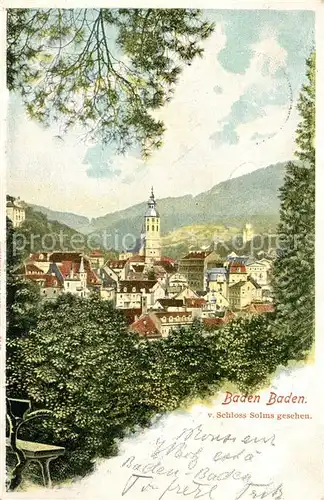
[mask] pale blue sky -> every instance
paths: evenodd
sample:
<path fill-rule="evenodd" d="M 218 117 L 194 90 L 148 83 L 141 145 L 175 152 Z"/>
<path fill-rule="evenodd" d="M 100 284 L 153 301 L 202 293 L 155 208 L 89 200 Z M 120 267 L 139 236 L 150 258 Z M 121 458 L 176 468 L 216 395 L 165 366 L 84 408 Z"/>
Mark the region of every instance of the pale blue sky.
<path fill-rule="evenodd" d="M 205 53 L 202 60 L 196 59 L 191 66 L 184 69 L 173 101 L 157 113 L 165 122 L 167 129 L 163 148 L 144 164 L 136 147 L 123 158 L 115 154 L 114 145 L 104 148 L 99 144 L 89 147 L 79 142 L 77 134 L 69 133 L 62 142 L 54 138 L 58 128 L 46 130 L 28 120 L 18 100 L 12 98 L 10 112 L 8 190 L 11 194 L 20 195 L 26 201 L 45 205 L 58 210 L 71 211 L 89 216 L 101 215 L 146 199 L 149 186 L 155 184 L 158 197 L 175 196 L 207 190 L 219 181 L 277 162 L 291 159 L 294 151 L 294 133 L 299 119 L 295 107 L 301 85 L 305 79 L 305 61 L 314 46 L 314 13 L 310 11 L 220 11 L 205 11 L 205 15 L 216 22 L 216 31 L 205 44 Z M 35 185 L 35 175 L 40 181 Z"/>

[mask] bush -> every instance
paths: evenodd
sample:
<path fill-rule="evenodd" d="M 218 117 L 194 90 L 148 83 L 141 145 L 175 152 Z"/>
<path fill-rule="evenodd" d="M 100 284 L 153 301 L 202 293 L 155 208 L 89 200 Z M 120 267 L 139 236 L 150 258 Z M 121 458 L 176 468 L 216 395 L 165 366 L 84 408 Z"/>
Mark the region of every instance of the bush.
<path fill-rule="evenodd" d="M 269 319 L 263 316 L 240 318 L 215 333 L 205 331 L 203 324 L 196 322 L 189 329 L 181 328 L 172 332 L 167 338 L 151 342 L 141 339 L 136 335 L 128 332 L 123 315 L 108 302 L 100 300 L 96 295 L 84 300 L 68 294 L 60 296 L 55 302 L 43 303 L 36 324 L 27 335 L 17 339 L 19 355 L 16 359 L 23 360 L 23 371 L 20 365 L 16 367 L 20 377 L 20 387 L 24 394 L 33 401 L 33 406 L 53 410 L 53 416 L 24 430 L 24 438 L 64 446 L 67 453 L 54 462 L 52 467 L 54 481 L 85 474 L 91 470 L 95 457 L 108 457 L 116 452 L 116 438 L 122 438 L 127 432 L 148 424 L 154 415 L 173 410 L 189 400 L 212 395 L 226 379 L 244 389 L 253 389 L 263 383 L 280 362 L 282 354 L 279 340 L 271 331 Z M 15 374 L 15 364 L 9 373 Z"/>

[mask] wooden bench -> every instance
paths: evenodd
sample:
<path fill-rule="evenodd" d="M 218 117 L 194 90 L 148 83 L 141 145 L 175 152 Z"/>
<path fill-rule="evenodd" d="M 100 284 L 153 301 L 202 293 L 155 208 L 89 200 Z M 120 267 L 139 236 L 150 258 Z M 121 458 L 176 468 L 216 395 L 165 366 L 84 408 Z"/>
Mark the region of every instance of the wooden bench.
<path fill-rule="evenodd" d="M 41 410 L 31 411 L 31 404 L 29 400 L 15 399 L 7 398 L 7 418 L 9 423 L 10 433 L 6 440 L 6 448 L 8 453 L 16 455 L 18 462 L 13 472 L 13 476 L 9 488 L 14 491 L 21 482 L 21 475 L 24 469 L 29 462 L 33 461 L 37 462 L 40 466 L 45 487 L 51 487 L 52 485 L 49 466 L 50 462 L 65 453 L 65 448 L 63 447 L 24 440 L 19 439 L 17 436 L 19 430 L 22 425 L 35 418 L 47 416 L 51 413 L 47 410 Z"/>
<path fill-rule="evenodd" d="M 50 488 L 52 484 L 50 473 L 49 465 L 51 461 L 57 458 L 65 453 L 65 448 L 57 446 L 34 442 L 17 439 L 17 446 L 24 454 L 26 459 L 25 468 L 28 463 L 33 461 L 37 462 L 40 466 L 44 483 L 44 486 Z M 12 451 L 9 437 L 6 440 L 6 446 L 8 453 L 14 454 L 16 453 Z"/>

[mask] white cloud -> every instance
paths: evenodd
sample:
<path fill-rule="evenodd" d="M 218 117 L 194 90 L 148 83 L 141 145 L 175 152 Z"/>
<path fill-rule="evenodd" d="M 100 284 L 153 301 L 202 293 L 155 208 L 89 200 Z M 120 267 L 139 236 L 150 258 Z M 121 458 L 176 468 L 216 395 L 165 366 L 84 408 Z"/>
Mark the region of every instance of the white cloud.
<path fill-rule="evenodd" d="M 89 178 L 86 173 L 89 166 L 82 163 L 86 150 L 84 144 L 77 144 L 74 134 L 66 135 L 63 141 L 52 138 L 55 133 L 52 128 L 45 131 L 21 114 L 15 126 L 15 134 L 11 136 L 11 151 L 9 159 L 8 192 L 20 196 L 28 201 L 57 209 L 95 216 L 128 206 L 146 199 L 151 185 L 155 186 L 157 197 L 176 196 L 210 189 L 214 184 L 228 178 L 242 164 L 257 168 L 291 158 L 294 149 L 293 136 L 297 121 L 296 113 L 292 114 L 287 124 L 281 129 L 286 111 L 283 106 L 269 106 L 264 109 L 264 116 L 247 124 L 238 124 L 237 131 L 240 140 L 237 145 L 222 145 L 217 147 L 209 137 L 223 127 L 222 120 L 229 115 L 233 104 L 253 85 L 263 91 L 273 88 L 276 84 L 273 75 L 278 65 L 284 67 L 287 55 L 272 35 L 262 39 L 253 46 L 255 53 L 245 74 L 235 74 L 225 71 L 217 59 L 218 53 L 226 46 L 226 37 L 222 25 L 218 24 L 214 33 L 206 43 L 204 56 L 183 71 L 172 101 L 156 114 L 163 119 L 167 128 L 162 149 L 155 153 L 143 169 L 143 162 L 128 155 L 114 158 L 114 168 L 122 170 L 122 177 L 110 179 L 106 178 L 100 179 Z M 280 130 L 275 137 L 258 145 L 251 138 L 255 132 L 270 135 Z M 267 57 L 270 61 L 268 75 L 261 74 L 261 67 Z M 215 92 L 215 86 L 222 91 Z"/>

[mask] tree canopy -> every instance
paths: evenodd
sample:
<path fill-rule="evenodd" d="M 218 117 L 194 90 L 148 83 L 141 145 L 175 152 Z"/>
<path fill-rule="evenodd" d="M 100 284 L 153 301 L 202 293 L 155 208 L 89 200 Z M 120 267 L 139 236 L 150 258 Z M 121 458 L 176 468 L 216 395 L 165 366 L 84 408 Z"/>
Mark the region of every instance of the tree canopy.
<path fill-rule="evenodd" d="M 209 37 L 213 30 L 213 24 L 203 20 L 201 11 L 197 9 L 8 9 L 7 70 L 8 89 L 21 93 L 29 115 L 45 124 L 61 119 L 65 130 L 77 125 L 85 128 L 87 138 L 105 143 L 116 142 L 118 151 L 123 152 L 134 146 L 140 146 L 144 158 L 161 145 L 165 127 L 163 122 L 154 117 L 153 111 L 167 103 L 171 98 L 183 66 L 191 63 L 194 57 L 203 55 L 202 41 Z"/>
<path fill-rule="evenodd" d="M 218 331 L 207 333 L 202 323 L 197 321 L 187 329 L 183 328 L 172 331 L 168 337 L 159 340 L 149 341 L 129 332 L 121 311 L 115 310 L 110 303 L 94 295 L 87 299 L 65 294 L 51 302 L 44 302 L 38 312 L 37 322 L 29 329 L 28 335 L 17 339 L 17 354 L 9 359 L 8 382 L 8 395 L 17 397 L 22 394 L 31 400 L 35 408 L 45 408 L 53 411 L 52 417 L 25 430 L 22 438 L 60 445 L 66 447 L 66 454 L 53 463 L 53 477 L 57 480 L 89 472 L 96 457 L 110 457 L 115 451 L 118 439 L 141 426 L 149 424 L 152 417 L 175 409 L 193 399 L 211 396 L 226 379 L 244 390 L 253 389 L 263 383 L 281 360 L 281 340 L 270 330 L 268 317 L 260 316 L 236 320 Z"/>

